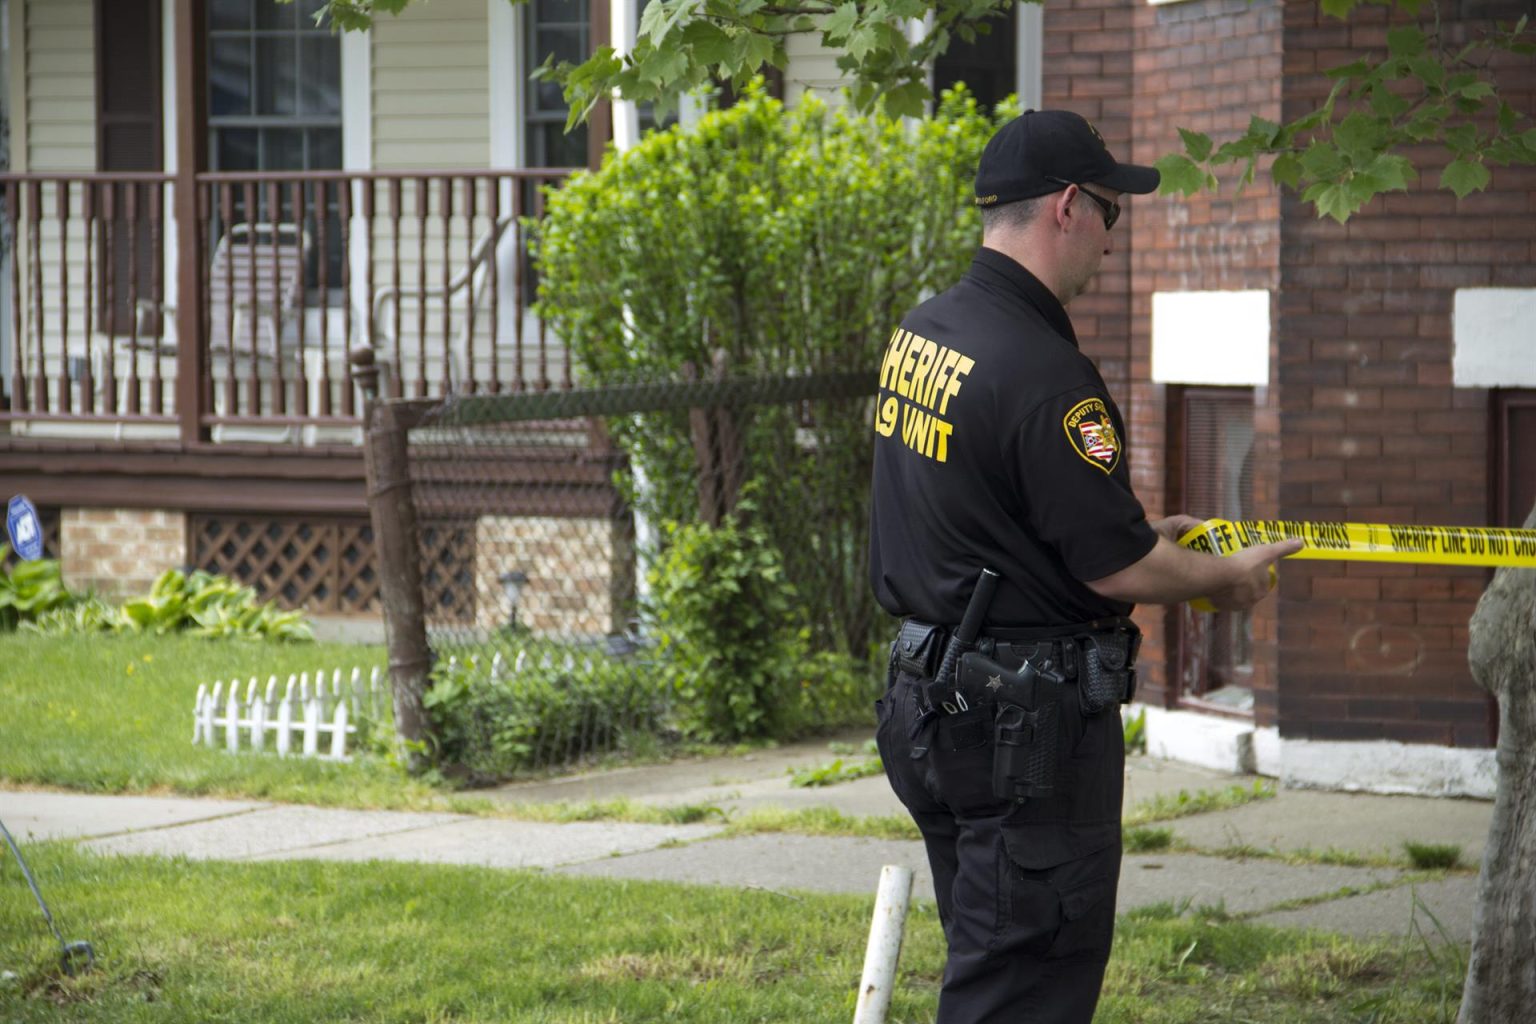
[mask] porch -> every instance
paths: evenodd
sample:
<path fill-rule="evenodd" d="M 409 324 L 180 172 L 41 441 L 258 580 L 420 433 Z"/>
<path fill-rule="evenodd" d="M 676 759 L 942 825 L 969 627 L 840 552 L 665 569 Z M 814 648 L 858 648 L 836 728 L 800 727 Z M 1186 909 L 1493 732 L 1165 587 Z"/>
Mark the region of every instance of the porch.
<path fill-rule="evenodd" d="M 543 216 L 543 186 L 560 183 L 569 172 L 561 168 L 503 171 L 315 171 L 170 174 L 147 172 L 0 174 L 0 226 L 6 234 L 0 355 L 3 359 L 0 448 L 50 438 L 191 450 L 230 444 L 353 445 L 359 440 L 363 403 L 348 356 L 359 347 L 372 348 L 387 397 L 427 397 L 570 388 L 573 379 L 569 354 L 531 310 L 536 285 L 528 257 L 527 224 Z"/>

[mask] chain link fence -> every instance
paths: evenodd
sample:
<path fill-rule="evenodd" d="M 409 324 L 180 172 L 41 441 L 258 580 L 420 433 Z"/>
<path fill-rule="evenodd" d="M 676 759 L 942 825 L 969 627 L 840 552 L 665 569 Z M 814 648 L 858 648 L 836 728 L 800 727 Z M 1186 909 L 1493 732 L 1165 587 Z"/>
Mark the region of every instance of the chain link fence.
<path fill-rule="evenodd" d="M 454 398 L 438 403 L 381 403 L 371 427 L 370 490 L 375 499 L 399 717 L 401 672 L 422 666 L 421 720 L 439 766 L 481 781 L 652 752 L 683 739 L 785 738 L 869 720 L 879 681 L 878 640 L 889 630 L 867 583 L 867 519 L 874 375 L 847 373 L 773 378 L 647 379 L 599 388 Z M 415 632 L 388 593 L 406 546 L 392 559 L 380 510 L 396 488 L 408 492 L 421 638 L 431 653 L 410 650 L 401 631 Z M 388 440 L 403 454 L 404 469 L 393 482 L 376 451 Z"/>

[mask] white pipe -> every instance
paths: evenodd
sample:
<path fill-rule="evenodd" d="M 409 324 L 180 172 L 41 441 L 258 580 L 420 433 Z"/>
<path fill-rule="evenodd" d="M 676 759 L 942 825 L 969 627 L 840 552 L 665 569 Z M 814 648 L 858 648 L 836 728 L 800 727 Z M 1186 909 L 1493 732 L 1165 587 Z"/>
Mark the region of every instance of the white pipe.
<path fill-rule="evenodd" d="M 887 864 L 882 869 L 854 1018 L 854 1024 L 884 1024 L 890 1004 L 902 942 L 913 877 L 910 868 Z"/>

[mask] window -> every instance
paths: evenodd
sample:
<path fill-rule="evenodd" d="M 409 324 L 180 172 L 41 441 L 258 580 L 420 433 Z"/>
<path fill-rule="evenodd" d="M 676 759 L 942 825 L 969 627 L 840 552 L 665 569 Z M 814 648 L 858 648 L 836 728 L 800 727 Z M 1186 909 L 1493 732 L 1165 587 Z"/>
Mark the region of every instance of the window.
<path fill-rule="evenodd" d="M 588 167 L 590 155 L 588 125 L 584 121 L 567 133 L 565 127 L 569 109 L 560 84 L 552 79 L 530 80 L 525 90 L 525 154 L 528 167 Z M 537 68 L 551 55 L 557 65 L 563 62 L 578 64 L 592 53 L 591 0 L 532 0 L 526 6 L 524 39 L 526 67 Z M 658 126 L 651 104 L 639 105 L 638 116 L 641 131 Z M 637 23 L 642 16 L 649 0 L 640 0 L 636 10 Z M 676 120 L 674 112 L 663 124 Z"/>
<path fill-rule="evenodd" d="M 982 109 L 990 111 L 1004 98 L 1018 92 L 1017 25 L 1020 16 L 1017 3 L 1004 17 L 987 19 L 990 32 L 967 43 L 956 34 L 946 52 L 935 60 L 933 70 L 933 89 L 936 103 L 943 91 L 963 81 Z"/>
<path fill-rule="evenodd" d="M 584 122 L 566 134 L 565 125 L 569 110 L 559 82 L 547 78 L 528 82 L 526 90 L 525 124 L 527 164 L 532 167 L 585 167 L 588 163 L 588 126 Z M 552 55 L 555 63 L 581 63 L 591 52 L 590 9 L 589 0 L 533 0 L 527 6 L 525 41 L 527 48 L 527 67 L 536 68 Z"/>
<path fill-rule="evenodd" d="M 1536 390 L 1520 389 L 1496 389 L 1492 392 L 1494 419 L 1491 441 L 1494 458 L 1492 488 L 1494 525 L 1520 528 L 1536 502 Z"/>
<path fill-rule="evenodd" d="M 1182 510 L 1201 519 L 1217 517 L 1234 520 L 1253 518 L 1253 463 L 1254 449 L 1253 394 L 1250 388 L 1183 388 L 1174 399 L 1181 427 L 1182 477 Z M 1252 713 L 1252 624 L 1249 612 L 1201 613 L 1180 605 L 1178 672 L 1182 700 L 1239 712 Z"/>
<path fill-rule="evenodd" d="M 340 38 L 327 27 L 316 26 L 314 17 L 326 0 L 299 0 L 287 5 L 268 0 L 209 0 L 207 53 L 209 156 L 211 170 L 236 171 L 326 170 L 342 168 L 342 114 Z M 334 188 L 307 187 L 305 230 L 311 239 L 319 237 L 314 209 L 322 202 L 325 209 L 325 282 L 334 289 L 341 280 L 341 226 Z M 292 189 L 279 190 L 279 210 L 269 210 L 268 189 L 255 189 L 255 211 L 246 211 L 243 190 L 234 191 L 234 223 L 292 221 Z M 308 285 L 319 283 L 320 252 L 313 252 L 305 272 Z"/>
<path fill-rule="evenodd" d="M 342 138 L 340 40 L 328 27 L 316 27 L 313 15 L 325 5 L 324 0 L 300 0 L 288 5 L 266 0 L 210 0 L 208 20 L 209 158 L 213 170 L 269 170 L 334 169 L 342 166 Z"/>

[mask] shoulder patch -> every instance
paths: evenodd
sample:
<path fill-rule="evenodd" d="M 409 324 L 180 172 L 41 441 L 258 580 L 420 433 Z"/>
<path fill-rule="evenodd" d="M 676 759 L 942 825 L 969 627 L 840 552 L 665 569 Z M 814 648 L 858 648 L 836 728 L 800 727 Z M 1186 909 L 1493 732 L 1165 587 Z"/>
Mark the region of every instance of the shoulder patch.
<path fill-rule="evenodd" d="M 1099 398 L 1089 398 L 1075 405 L 1064 417 L 1063 424 L 1068 440 L 1078 455 L 1107 474 L 1112 472 L 1118 464 L 1123 448 L 1105 402 Z"/>

